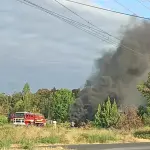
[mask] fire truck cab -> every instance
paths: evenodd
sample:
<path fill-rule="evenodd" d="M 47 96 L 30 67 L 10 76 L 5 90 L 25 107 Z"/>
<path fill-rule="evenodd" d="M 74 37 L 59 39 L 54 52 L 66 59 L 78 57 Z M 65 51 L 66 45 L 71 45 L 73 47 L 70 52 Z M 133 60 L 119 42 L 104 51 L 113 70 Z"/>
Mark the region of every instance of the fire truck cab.
<path fill-rule="evenodd" d="M 13 124 L 16 125 L 25 125 L 23 126 L 27 125 L 25 126 L 32 125 L 41 126 L 45 126 L 46 124 L 46 120 L 43 115 L 39 114 L 36 114 L 28 112 L 16 112 L 13 118 Z"/>

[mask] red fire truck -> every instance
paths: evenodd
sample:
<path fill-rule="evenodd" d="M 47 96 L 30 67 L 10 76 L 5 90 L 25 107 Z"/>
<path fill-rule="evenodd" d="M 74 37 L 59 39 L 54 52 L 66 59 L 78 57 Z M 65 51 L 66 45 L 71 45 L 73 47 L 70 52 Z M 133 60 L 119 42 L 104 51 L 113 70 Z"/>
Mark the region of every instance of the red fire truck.
<path fill-rule="evenodd" d="M 44 126 L 46 125 L 46 121 L 45 117 L 41 114 L 32 113 L 28 112 L 16 112 L 13 117 L 13 124 L 16 125 L 27 125 L 25 126 L 31 125 L 40 126 Z"/>

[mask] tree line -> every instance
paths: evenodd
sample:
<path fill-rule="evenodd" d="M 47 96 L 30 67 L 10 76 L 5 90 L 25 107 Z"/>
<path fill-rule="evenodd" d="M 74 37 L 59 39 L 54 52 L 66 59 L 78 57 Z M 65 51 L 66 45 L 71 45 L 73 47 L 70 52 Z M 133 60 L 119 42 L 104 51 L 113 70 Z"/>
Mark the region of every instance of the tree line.
<path fill-rule="evenodd" d="M 2 115 L 6 115 L 10 113 L 21 112 L 26 111 L 28 112 L 39 113 L 43 114 L 46 118 L 60 120 L 61 122 L 68 121 L 69 115 L 69 110 L 70 106 L 75 100 L 79 93 L 80 89 L 75 89 L 71 90 L 67 89 L 58 89 L 54 88 L 50 90 L 48 89 L 39 89 L 36 93 L 32 93 L 30 89 L 30 87 L 28 83 L 27 82 L 24 86 L 22 91 L 11 95 L 7 95 L 3 93 L 0 94 L 0 114 Z"/>
<path fill-rule="evenodd" d="M 60 122 L 64 122 L 69 121 L 69 116 L 70 106 L 74 103 L 80 92 L 80 89 L 68 90 L 70 89 L 58 89 L 54 88 L 50 90 L 48 89 L 39 89 L 36 93 L 32 93 L 30 89 L 30 87 L 28 83 L 27 82 L 24 86 L 22 91 L 11 95 L 7 95 L 3 93 L 0 94 L 0 114 L 3 115 L 16 112 L 27 111 L 35 113 L 42 113 L 46 118 L 51 119 L 55 119 Z M 131 108 L 132 109 L 128 108 L 122 113 L 119 112 L 115 99 L 113 103 L 111 101 L 109 96 L 107 100 L 102 103 L 98 105 L 97 111 L 95 114 L 94 121 L 92 121 L 92 125 L 93 124 L 97 127 L 106 128 L 115 127 L 122 128 L 120 127 L 125 127 L 129 128 L 129 126 L 139 126 L 143 124 L 148 125 L 150 125 L 150 74 L 149 72 L 147 81 L 144 82 L 138 85 L 137 84 L 137 89 L 147 101 L 146 105 L 144 106 L 138 106 L 140 107 L 135 109 Z"/>

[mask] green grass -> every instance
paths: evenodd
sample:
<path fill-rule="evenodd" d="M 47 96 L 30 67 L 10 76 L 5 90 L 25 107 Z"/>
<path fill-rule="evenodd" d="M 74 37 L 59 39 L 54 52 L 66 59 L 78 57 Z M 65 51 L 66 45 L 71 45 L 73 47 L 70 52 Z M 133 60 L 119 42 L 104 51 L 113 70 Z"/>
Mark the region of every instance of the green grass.
<path fill-rule="evenodd" d="M 36 127 L 27 127 L 29 128 L 23 127 L 16 127 L 10 126 L 6 126 L 0 127 L 0 149 L 7 149 L 13 144 L 20 146 L 23 149 L 27 149 L 31 150 L 34 146 L 42 144 L 42 145 L 49 144 L 75 144 L 96 143 L 113 143 L 118 141 L 121 142 L 135 142 L 135 140 L 140 140 L 136 138 L 143 138 L 150 139 L 150 128 L 144 128 L 135 132 L 133 137 L 133 132 L 126 131 L 126 132 L 123 130 L 107 129 L 87 128 L 89 129 L 79 128 L 71 128 L 71 129 L 67 127 L 57 126 L 57 129 L 53 129 L 53 127 L 44 127 L 40 128 Z"/>
<path fill-rule="evenodd" d="M 84 138 L 87 143 L 105 143 L 111 141 L 117 141 L 117 138 L 115 136 L 104 134 L 89 134 L 85 133 L 81 135 L 78 140 L 81 140 L 79 139 Z"/>
<path fill-rule="evenodd" d="M 19 143 L 21 147 L 21 148 L 29 150 L 32 150 L 34 148 L 35 144 L 35 142 L 29 139 L 28 139 L 22 138 L 24 139 L 21 139 Z"/>
<path fill-rule="evenodd" d="M 50 136 L 46 137 L 40 138 L 36 141 L 38 141 L 38 143 L 49 144 L 56 144 L 61 143 L 61 138 L 58 136 Z"/>
<path fill-rule="evenodd" d="M 136 131 L 134 134 L 133 133 L 134 137 L 145 139 L 150 139 L 150 130 L 146 131 Z"/>
<path fill-rule="evenodd" d="M 5 150 L 10 148 L 12 143 L 12 140 L 10 139 L 3 139 L 1 140 L 0 141 L 0 149 L 5 149 Z"/>

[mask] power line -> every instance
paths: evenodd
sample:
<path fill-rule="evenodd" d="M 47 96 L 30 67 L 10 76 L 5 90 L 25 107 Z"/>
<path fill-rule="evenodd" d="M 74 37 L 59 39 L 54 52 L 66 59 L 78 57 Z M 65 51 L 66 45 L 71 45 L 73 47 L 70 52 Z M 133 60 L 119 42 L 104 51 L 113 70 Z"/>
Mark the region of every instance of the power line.
<path fill-rule="evenodd" d="M 149 4 L 150 0 L 143 0 L 144 2 L 148 2 Z"/>
<path fill-rule="evenodd" d="M 100 28 L 92 23 L 81 16 L 74 11 L 73 11 L 69 8 L 57 0 L 53 0 L 55 1 L 62 6 L 71 12 L 75 15 L 77 16 L 84 21 L 91 25 L 97 29 L 97 31 L 99 31 L 103 33 L 108 35 L 109 36 L 114 38 L 120 41 L 121 40 L 115 37 L 109 33 Z"/>
<path fill-rule="evenodd" d="M 102 33 L 98 31 L 98 30 L 88 26 L 79 22 L 73 20 L 67 17 L 65 17 L 61 15 L 59 15 L 59 14 L 46 9 L 41 7 L 42 6 L 39 6 L 27 0 L 22 0 L 24 1 L 20 0 L 18 0 L 16 1 L 23 2 L 25 4 L 26 4 L 30 5 L 28 6 L 33 5 L 31 6 L 37 8 L 38 6 L 38 9 L 42 9 L 43 12 L 43 9 L 46 13 L 49 13 L 55 17 L 59 18 L 57 19 L 61 19 L 61 20 L 66 22 L 74 26 L 79 29 L 81 29 L 82 26 L 83 28 L 84 26 L 84 29 L 82 28 L 83 29 L 81 30 L 86 32 L 89 33 L 94 36 L 97 37 L 98 37 L 97 34 Z M 107 42 L 106 41 L 104 41 L 109 39 L 108 37 L 106 38 L 105 36 L 103 35 L 100 37 L 103 38 L 103 39 L 100 40 Z M 88 30 L 85 31 L 85 28 L 85 27 L 93 31 L 94 31 L 94 33 L 93 35 L 93 32 L 92 32 Z M 115 42 L 111 41 L 109 41 L 109 43 L 111 42 L 112 45 L 112 43 L 115 44 L 113 43 Z M 104 36 L 105 37 L 106 39 L 104 39 Z M 68 21 L 69 19 L 69 23 Z M 47 11 L 50 11 L 48 12 Z"/>
<path fill-rule="evenodd" d="M 103 41 L 108 42 L 106 43 L 110 43 L 112 44 L 112 42 L 111 42 L 107 39 L 104 39 L 104 37 L 99 37 L 96 33 L 90 32 L 90 31 L 80 27 L 85 27 L 85 26 L 89 28 L 89 29 L 93 29 L 92 28 L 86 25 L 82 24 L 78 22 L 68 18 L 61 15 L 59 15 L 59 14 L 44 8 L 38 5 L 27 0 L 16 0 L 20 2 L 21 2 L 23 1 L 25 5 L 26 3 L 31 5 L 28 6 L 33 5 L 31 6 L 39 9 L 59 19 L 66 22 L 67 23 L 72 25 L 79 29 L 84 31 L 102 40 Z M 133 52 L 135 53 L 133 54 L 139 54 L 143 56 L 145 55 L 132 49 L 125 46 L 123 47 L 127 49 L 124 50 L 129 50 Z M 69 20 L 64 20 L 67 18 Z M 72 23 L 77 23 L 75 24 Z"/>
<path fill-rule="evenodd" d="M 55 1 L 62 6 L 77 16 L 89 24 L 95 27 L 99 30 L 108 35 L 120 41 L 122 40 L 118 38 L 117 38 L 109 33 L 101 29 L 89 21 L 85 19 L 81 16 L 75 12 L 71 10 L 71 9 L 64 5 L 60 2 L 56 0 L 53 1 Z M 128 49 L 130 50 L 132 49 L 128 47 L 122 44 L 121 44 L 123 47 Z"/>
<path fill-rule="evenodd" d="M 63 21 L 69 24 L 74 26 L 75 27 L 88 33 L 102 40 L 103 41 L 108 42 L 106 43 L 110 43 L 112 44 L 112 42 L 111 42 L 107 39 L 104 39 L 104 37 L 101 37 L 95 33 L 91 32 L 83 27 L 88 27 L 89 29 L 93 29 L 92 28 L 86 25 L 82 24 L 78 22 L 68 18 L 61 15 L 59 15 L 59 14 L 44 8 L 38 5 L 27 0 L 18 0 L 17 1 L 25 3 L 23 4 L 28 4 L 30 6 L 31 4 L 33 8 L 34 7 L 43 11 Z M 139 55 L 143 56 L 145 55 L 132 49 L 125 46 L 123 47 L 127 49 L 123 49 L 125 50 L 129 50 L 133 52 L 135 53 L 133 54 L 141 54 Z"/>
<path fill-rule="evenodd" d="M 129 16 L 142 19 L 149 20 L 150 20 L 150 18 L 145 17 L 132 14 L 125 13 L 117 11 L 104 8 L 100 7 L 87 4 L 79 2 L 78 2 L 71 0 L 63 0 L 66 1 L 77 4 L 89 7 L 101 10 L 110 12 L 123 15 L 128 16 Z"/>
<path fill-rule="evenodd" d="M 53 1 L 55 1 L 62 6 L 77 16 L 81 19 L 83 20 L 97 29 L 101 32 L 106 34 L 118 40 L 117 38 L 112 36 L 112 35 L 105 31 L 101 29 L 97 26 L 92 23 L 81 16 L 75 12 L 71 10 L 71 9 L 64 5 L 60 2 L 56 0 Z"/>
<path fill-rule="evenodd" d="M 136 16 L 138 16 L 136 14 L 124 5 L 121 3 L 117 1 L 119 0 L 112 0 L 122 7 L 132 13 Z"/>
<path fill-rule="evenodd" d="M 100 39 L 100 38 L 103 38 L 103 39 L 101 39 L 103 41 L 108 40 L 108 36 L 107 39 L 104 39 L 104 38 L 104 36 L 98 37 L 97 32 L 97 31 L 98 30 L 94 29 L 93 28 L 81 23 L 68 18 L 69 17 L 65 17 L 61 15 L 59 15 L 59 14 L 44 8 L 38 5 L 27 0 L 16 0 L 22 3 L 26 4 L 30 6 L 32 5 L 32 7 L 37 8 L 57 18 L 61 20 L 66 22 L 67 23 L 72 25 L 79 29 L 84 31 Z M 95 33 L 92 32 L 84 28 L 87 28 L 93 31 L 95 31 Z"/>
<path fill-rule="evenodd" d="M 143 4 L 145 3 L 140 0 L 135 0 L 138 2 L 144 7 L 150 11 L 150 7 L 146 6 L 147 5 Z"/>

